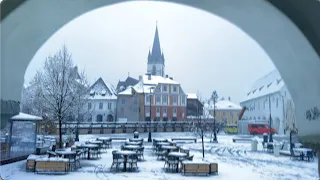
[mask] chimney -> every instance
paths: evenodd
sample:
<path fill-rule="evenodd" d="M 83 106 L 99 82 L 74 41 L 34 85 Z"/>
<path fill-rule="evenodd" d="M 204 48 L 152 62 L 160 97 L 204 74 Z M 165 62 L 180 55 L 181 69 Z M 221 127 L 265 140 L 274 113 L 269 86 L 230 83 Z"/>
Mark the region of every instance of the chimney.
<path fill-rule="evenodd" d="M 168 78 L 169 77 L 167 73 L 166 78 Z"/>
<path fill-rule="evenodd" d="M 148 76 L 148 80 L 151 80 L 151 73 L 147 73 L 146 75 Z"/>
<path fill-rule="evenodd" d="M 231 101 L 231 97 L 229 95 L 228 100 Z"/>
<path fill-rule="evenodd" d="M 139 81 L 142 82 L 142 77 L 143 76 L 139 75 Z"/>
<path fill-rule="evenodd" d="M 169 79 L 173 80 L 173 77 L 169 77 Z"/>

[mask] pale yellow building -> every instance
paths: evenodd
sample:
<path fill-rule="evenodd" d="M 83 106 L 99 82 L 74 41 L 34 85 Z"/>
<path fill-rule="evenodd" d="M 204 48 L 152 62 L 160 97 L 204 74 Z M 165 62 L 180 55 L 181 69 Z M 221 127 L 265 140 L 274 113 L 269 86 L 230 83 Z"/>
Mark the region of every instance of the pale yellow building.
<path fill-rule="evenodd" d="M 224 124 L 237 124 L 238 122 L 239 115 L 242 108 L 241 106 L 228 100 L 221 100 L 216 103 L 216 118 L 217 122 Z M 213 102 L 210 102 L 209 111 L 210 115 L 214 115 L 214 108 Z"/>

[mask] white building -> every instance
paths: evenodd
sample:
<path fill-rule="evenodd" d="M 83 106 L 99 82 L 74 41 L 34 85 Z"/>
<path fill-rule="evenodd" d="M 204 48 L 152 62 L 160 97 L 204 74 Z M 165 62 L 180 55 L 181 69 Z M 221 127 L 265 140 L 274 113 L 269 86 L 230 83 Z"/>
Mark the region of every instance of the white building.
<path fill-rule="evenodd" d="M 87 121 L 92 122 L 111 122 L 115 120 L 116 112 L 116 106 L 117 98 L 114 87 L 109 83 L 101 78 L 99 78 L 90 88 L 89 93 L 90 91 L 90 94 L 88 102 L 88 109 L 90 113 L 89 120 Z"/>
<path fill-rule="evenodd" d="M 246 110 L 243 115 L 239 123 L 239 127 L 240 133 L 243 129 L 243 133 L 247 133 L 247 123 L 260 123 L 269 124 L 270 114 L 272 118 L 272 127 L 278 131 L 278 134 L 283 134 L 290 129 L 293 129 L 295 124 L 295 114 L 294 105 L 291 96 L 278 71 L 274 69 L 273 71 L 256 81 L 252 87 L 247 94 L 246 100 L 245 100 L 239 104 L 243 107 L 246 107 Z"/>

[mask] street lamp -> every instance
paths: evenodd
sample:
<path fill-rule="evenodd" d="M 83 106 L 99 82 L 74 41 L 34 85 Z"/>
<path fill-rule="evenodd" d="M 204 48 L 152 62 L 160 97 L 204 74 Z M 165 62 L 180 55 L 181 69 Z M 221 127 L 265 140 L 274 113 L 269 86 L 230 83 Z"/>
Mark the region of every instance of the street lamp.
<path fill-rule="evenodd" d="M 148 142 L 152 142 L 151 133 L 151 116 L 152 118 L 151 113 L 151 90 L 155 88 L 154 87 L 150 87 L 149 90 L 150 90 L 149 99 L 150 101 L 149 103 L 150 107 L 149 105 L 150 109 L 149 108 L 150 113 L 149 111 L 150 115 L 149 114 L 150 117 L 149 127 Z"/>
<path fill-rule="evenodd" d="M 218 95 L 216 91 L 213 91 L 211 99 L 212 97 L 214 105 L 214 110 L 213 114 L 214 118 L 214 130 L 213 128 L 214 133 L 214 137 L 213 142 L 217 142 L 216 126 L 216 101 L 218 97 Z"/>
<path fill-rule="evenodd" d="M 269 96 L 269 142 L 273 142 L 273 139 L 271 130 L 272 128 L 271 129 L 272 125 L 272 121 L 271 110 L 271 105 L 270 94 Z"/>

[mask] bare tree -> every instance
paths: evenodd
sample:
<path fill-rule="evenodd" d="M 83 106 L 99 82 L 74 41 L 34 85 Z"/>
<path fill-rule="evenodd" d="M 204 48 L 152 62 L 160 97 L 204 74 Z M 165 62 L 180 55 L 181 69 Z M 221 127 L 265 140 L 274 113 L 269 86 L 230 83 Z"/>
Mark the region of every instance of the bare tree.
<path fill-rule="evenodd" d="M 71 55 L 68 51 L 66 46 L 63 46 L 59 51 L 52 56 L 47 57 L 42 71 L 38 71 L 33 81 L 33 86 L 37 87 L 37 95 L 40 99 L 41 109 L 45 110 L 48 116 L 51 117 L 59 122 L 59 147 L 62 148 L 62 123 L 65 118 L 69 115 L 74 113 L 75 109 L 79 108 L 83 105 L 80 100 L 83 95 L 86 80 L 84 76 L 77 76 L 73 64 Z"/>

